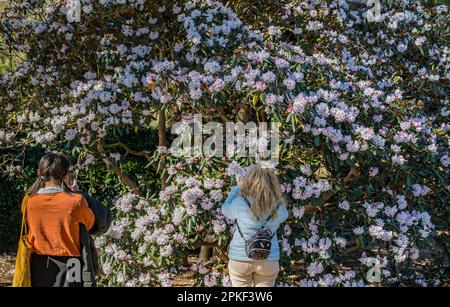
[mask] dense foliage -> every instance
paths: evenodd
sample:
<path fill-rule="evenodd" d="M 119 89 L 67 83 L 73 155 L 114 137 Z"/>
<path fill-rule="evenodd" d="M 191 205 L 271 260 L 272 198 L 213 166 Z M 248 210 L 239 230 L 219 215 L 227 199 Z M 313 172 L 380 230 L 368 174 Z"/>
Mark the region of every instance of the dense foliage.
<path fill-rule="evenodd" d="M 290 219 L 278 233 L 284 256 L 279 284 L 301 286 L 368 286 L 369 259 L 374 258 L 382 269 L 381 285 L 438 286 L 447 280 L 444 269 L 448 260 L 449 7 L 437 1 L 381 1 L 381 21 L 368 23 L 366 1 L 231 1 L 229 4 L 214 1 L 83 0 L 80 22 L 67 22 L 65 1 L 12 1 L 0 24 L 7 56 L 15 55 L 17 66 L 3 73 L 0 79 L 0 165 L 5 174 L 14 175 L 21 172 L 17 159 L 26 147 L 58 148 L 73 158 L 81 177 L 89 176 L 92 188 L 109 186 L 96 173 L 108 170 L 111 187 L 98 190 L 118 193 L 115 199 L 116 221 L 107 236 L 99 237 L 97 243 L 102 252 L 104 284 L 129 286 L 170 285 L 171 276 L 187 268 L 187 256 L 202 245 L 215 246 L 219 260 L 192 265 L 199 285 L 214 286 L 228 283 L 224 262 L 233 221 L 226 220 L 218 210 L 235 178 L 254 160 L 251 158 L 176 157 L 168 149 L 173 138 L 169 134 L 172 124 L 181 121 L 189 127 L 195 114 L 202 114 L 204 121 L 279 122 L 283 140 L 279 151 L 280 163 L 276 168 L 290 209 Z"/>

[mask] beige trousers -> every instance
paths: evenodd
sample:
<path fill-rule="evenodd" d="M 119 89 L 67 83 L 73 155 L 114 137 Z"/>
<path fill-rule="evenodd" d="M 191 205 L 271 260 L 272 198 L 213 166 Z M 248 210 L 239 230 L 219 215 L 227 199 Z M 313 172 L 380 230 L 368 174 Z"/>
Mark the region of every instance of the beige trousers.
<path fill-rule="evenodd" d="M 275 260 L 257 260 L 248 262 L 229 260 L 228 266 L 230 278 L 232 283 L 232 287 L 275 287 L 275 282 L 279 272 L 279 261 Z"/>

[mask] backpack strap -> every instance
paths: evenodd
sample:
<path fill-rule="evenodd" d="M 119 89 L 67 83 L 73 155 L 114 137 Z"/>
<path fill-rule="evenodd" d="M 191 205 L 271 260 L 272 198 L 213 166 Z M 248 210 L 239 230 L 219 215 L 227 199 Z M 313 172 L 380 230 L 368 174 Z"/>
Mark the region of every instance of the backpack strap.
<path fill-rule="evenodd" d="M 247 197 L 243 197 L 244 200 L 249 208 L 251 209 L 251 204 L 249 200 L 248 201 Z"/>
<path fill-rule="evenodd" d="M 237 218 L 235 222 L 235 223 L 237 227 L 239 233 L 243 239 L 246 244 L 247 244 L 247 241 L 244 236 L 242 232 L 238 223 Z"/>
<path fill-rule="evenodd" d="M 251 209 L 251 204 L 249 200 L 248 201 L 247 197 L 243 197 L 244 200 L 249 208 Z M 263 228 L 267 222 L 272 218 L 272 214 L 270 214 L 266 220 L 264 221 Z M 278 207 L 277 208 L 278 210 Z"/>
<path fill-rule="evenodd" d="M 247 241 L 244 236 L 238 223 L 237 218 L 235 222 L 237 229 L 239 233 L 243 239 L 246 244 L 247 242 Z M 249 208 L 251 209 L 251 204 L 249 200 L 245 197 L 242 197 Z M 262 228 L 264 228 L 267 222 L 271 219 L 272 215 L 270 214 L 268 218 L 266 219 L 264 223 L 261 227 Z M 276 234 L 276 230 L 272 235 L 271 238 Z M 279 207 L 279 205 L 278 204 L 277 211 Z"/>

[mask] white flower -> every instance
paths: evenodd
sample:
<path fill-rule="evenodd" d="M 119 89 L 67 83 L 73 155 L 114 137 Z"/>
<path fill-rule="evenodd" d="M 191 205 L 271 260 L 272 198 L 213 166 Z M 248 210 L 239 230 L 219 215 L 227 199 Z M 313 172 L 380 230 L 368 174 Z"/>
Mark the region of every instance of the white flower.
<path fill-rule="evenodd" d="M 307 271 L 310 277 L 314 277 L 319 274 L 323 272 L 324 269 L 321 263 L 317 262 L 313 262 L 315 263 L 311 263 L 307 268 Z"/>
<path fill-rule="evenodd" d="M 68 129 L 65 134 L 65 138 L 67 141 L 71 141 L 74 140 L 77 134 L 77 130 L 75 129 Z"/>
<path fill-rule="evenodd" d="M 364 227 L 360 226 L 357 227 L 353 229 L 353 233 L 356 235 L 360 235 L 364 233 Z"/>
<path fill-rule="evenodd" d="M 350 209 L 350 205 L 348 201 L 342 201 L 344 202 L 340 202 L 338 206 L 340 206 L 338 207 L 344 210 L 347 211 Z"/>

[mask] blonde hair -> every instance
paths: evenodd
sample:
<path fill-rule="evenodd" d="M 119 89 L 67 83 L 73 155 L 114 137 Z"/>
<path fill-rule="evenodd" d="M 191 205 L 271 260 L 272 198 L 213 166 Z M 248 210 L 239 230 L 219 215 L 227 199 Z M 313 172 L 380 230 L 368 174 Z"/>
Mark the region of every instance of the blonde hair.
<path fill-rule="evenodd" d="M 269 212 L 272 219 L 277 218 L 277 212 L 278 204 L 283 201 L 283 198 L 279 182 L 277 176 L 271 168 L 265 168 L 258 164 L 253 164 L 249 171 L 242 179 L 239 183 L 240 189 L 240 194 L 244 197 L 252 197 L 253 199 L 251 210 L 253 216 L 258 220 L 260 220 L 267 217 Z"/>

